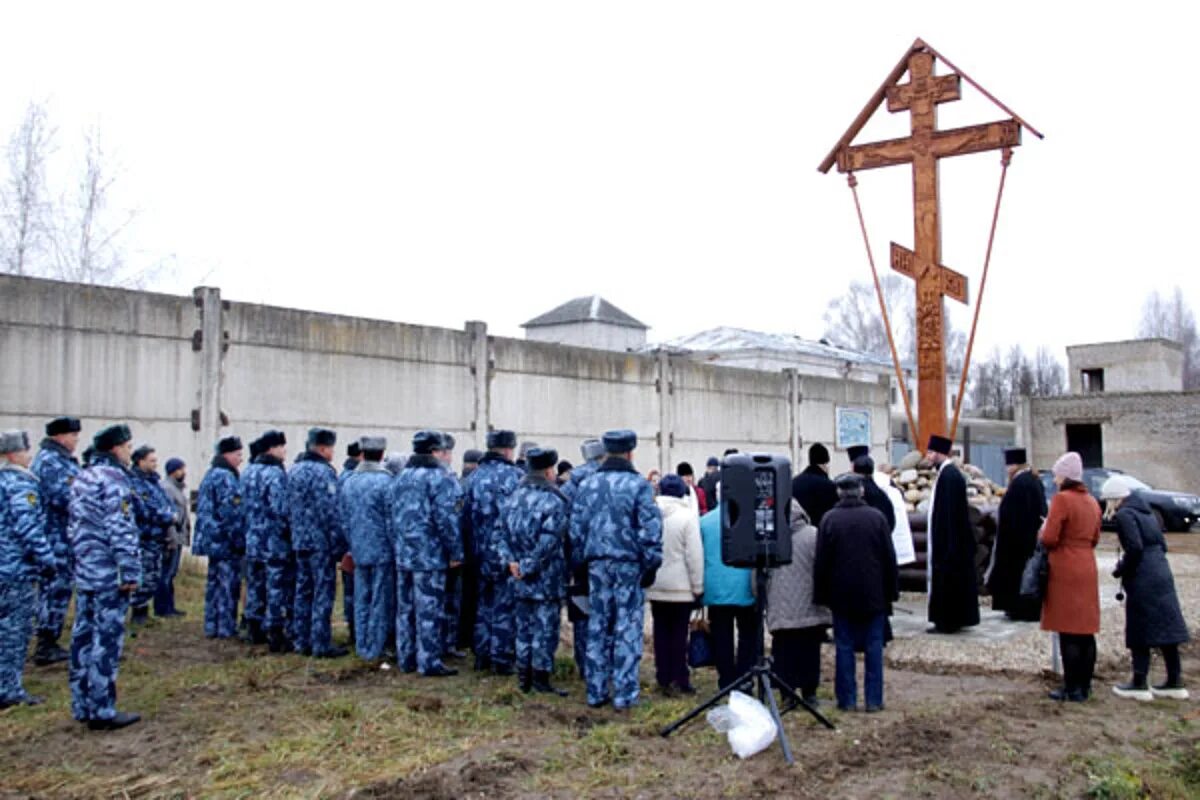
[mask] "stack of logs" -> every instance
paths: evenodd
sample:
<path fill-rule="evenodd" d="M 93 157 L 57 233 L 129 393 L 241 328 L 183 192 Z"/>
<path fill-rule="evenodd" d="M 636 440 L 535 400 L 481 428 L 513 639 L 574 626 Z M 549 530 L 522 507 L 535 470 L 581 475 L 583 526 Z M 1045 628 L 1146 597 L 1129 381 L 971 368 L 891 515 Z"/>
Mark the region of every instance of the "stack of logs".
<path fill-rule="evenodd" d="M 907 503 L 917 561 L 900 568 L 901 589 L 905 591 L 925 592 L 926 587 L 926 568 L 928 508 L 936 473 L 931 466 L 923 462 L 919 452 L 912 452 L 900 462 L 892 477 Z M 977 543 L 976 563 L 981 595 L 986 593 L 983 583 L 996 533 L 997 519 L 996 511 L 1005 489 L 991 482 L 977 466 L 959 464 L 967 480 L 968 510 Z"/>

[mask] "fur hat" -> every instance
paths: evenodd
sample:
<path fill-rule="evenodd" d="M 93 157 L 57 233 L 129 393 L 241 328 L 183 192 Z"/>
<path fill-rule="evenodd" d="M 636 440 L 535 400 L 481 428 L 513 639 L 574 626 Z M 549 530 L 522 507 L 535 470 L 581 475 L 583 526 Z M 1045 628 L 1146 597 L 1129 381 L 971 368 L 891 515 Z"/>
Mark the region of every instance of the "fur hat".
<path fill-rule="evenodd" d="M 620 429 L 616 430 L 611 430 L 604 433 L 602 439 L 606 453 L 617 454 L 630 452 L 636 449 L 637 445 L 637 436 L 634 431 L 626 429 Z"/>
<path fill-rule="evenodd" d="M 934 434 L 929 437 L 927 450 L 948 456 L 951 452 L 952 446 L 951 440 L 941 435 Z"/>
<path fill-rule="evenodd" d="M 830 455 L 828 449 L 822 444 L 818 442 L 812 445 L 808 451 L 808 461 L 810 465 L 825 465 L 830 463 Z"/>
<path fill-rule="evenodd" d="M 357 445 L 361 452 L 371 451 L 384 452 L 387 448 L 387 438 L 380 436 L 363 436 L 358 440 Z"/>
<path fill-rule="evenodd" d="M 129 426 L 122 424 L 117 424 L 105 428 L 95 434 L 93 438 L 93 446 L 97 452 L 110 452 L 114 447 L 124 444 L 132 439 L 132 434 Z"/>
<path fill-rule="evenodd" d="M 660 495 L 682 498 L 687 496 L 687 486 L 679 475 L 671 473 L 661 478 L 658 484 L 658 490 Z"/>
<path fill-rule="evenodd" d="M 551 448 L 545 449 L 534 447 L 527 451 L 526 456 L 528 465 L 532 471 L 540 471 L 555 466 L 559 460 L 557 451 Z"/>
<path fill-rule="evenodd" d="M 486 445 L 489 450 L 516 448 L 517 438 L 514 431 L 501 429 L 488 432 L 486 439 Z"/>
<path fill-rule="evenodd" d="M 5 454 L 17 452 L 22 452 L 30 449 L 30 443 L 28 435 L 24 430 L 7 430 L 0 433 L 0 454 Z"/>
<path fill-rule="evenodd" d="M 580 449 L 582 458 L 586 461 L 592 461 L 604 455 L 604 446 L 600 439 L 596 438 L 588 438 L 583 441 Z"/>
<path fill-rule="evenodd" d="M 53 436 L 68 433 L 79 432 L 81 429 L 81 424 L 79 419 L 71 417 L 59 417 L 46 423 L 45 430 L 47 436 Z"/>
<path fill-rule="evenodd" d="M 1053 477 L 1082 482 L 1083 474 L 1083 466 L 1081 458 L 1078 452 L 1071 451 L 1062 455 L 1054 464 L 1052 468 Z"/>
<path fill-rule="evenodd" d="M 216 444 L 215 451 L 219 455 L 242 451 L 243 447 L 243 443 L 237 435 L 221 438 Z"/>
<path fill-rule="evenodd" d="M 251 441 L 248 446 L 249 454 L 251 461 L 255 459 L 265 451 L 263 444 L 263 437 L 258 437 L 260 438 Z"/>
<path fill-rule="evenodd" d="M 557 464 L 557 473 L 560 477 L 564 474 L 573 470 L 573 466 L 570 461 L 562 460 Z"/>
<path fill-rule="evenodd" d="M 333 447 L 336 443 L 336 434 L 333 430 L 317 427 L 312 427 L 308 432 L 306 444 L 307 449 L 317 446 L 328 446 Z"/>
<path fill-rule="evenodd" d="M 351 442 L 347 447 L 346 452 L 347 457 L 354 458 L 358 458 L 361 454 L 362 448 L 360 442 L 356 440 Z"/>
<path fill-rule="evenodd" d="M 463 454 L 463 464 L 477 464 L 483 459 L 483 453 L 477 449 L 468 449 Z"/>
<path fill-rule="evenodd" d="M 870 447 L 866 445 L 853 445 L 847 449 L 847 456 L 852 463 L 862 456 L 868 456 L 870 453 Z"/>
<path fill-rule="evenodd" d="M 261 449 L 260 451 L 264 453 L 275 447 L 287 444 L 286 436 L 282 431 L 271 429 L 263 433 L 259 440 Z"/>
<path fill-rule="evenodd" d="M 421 455 L 430 455 L 434 450 L 439 449 L 442 442 L 441 433 L 431 430 L 423 430 L 417 432 L 412 439 L 412 446 L 414 454 Z"/>
<path fill-rule="evenodd" d="M 456 440 L 454 436 L 447 432 L 441 432 L 442 441 L 439 449 L 447 451 L 452 451 L 456 445 Z"/>

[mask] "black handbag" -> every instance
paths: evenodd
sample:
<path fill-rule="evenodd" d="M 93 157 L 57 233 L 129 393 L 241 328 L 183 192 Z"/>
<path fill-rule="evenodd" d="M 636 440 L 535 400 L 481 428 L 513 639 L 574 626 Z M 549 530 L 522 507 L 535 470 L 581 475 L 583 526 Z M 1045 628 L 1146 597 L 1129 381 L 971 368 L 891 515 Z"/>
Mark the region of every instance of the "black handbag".
<path fill-rule="evenodd" d="M 691 624 L 688 643 L 688 665 L 692 668 L 698 668 L 715 665 L 712 651 L 710 630 L 706 619 L 701 619 Z"/>
<path fill-rule="evenodd" d="M 1045 596 L 1049 570 L 1048 553 L 1040 541 L 1036 546 L 1034 552 L 1025 564 L 1021 577 L 1020 588 L 1020 595 L 1022 599 L 1033 601 L 1042 601 Z"/>

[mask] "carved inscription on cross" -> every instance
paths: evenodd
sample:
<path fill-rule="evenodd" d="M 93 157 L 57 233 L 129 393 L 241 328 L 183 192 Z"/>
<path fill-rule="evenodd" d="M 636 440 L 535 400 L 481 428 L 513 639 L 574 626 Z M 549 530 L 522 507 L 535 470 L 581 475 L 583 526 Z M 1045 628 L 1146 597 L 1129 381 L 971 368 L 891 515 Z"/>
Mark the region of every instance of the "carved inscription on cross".
<path fill-rule="evenodd" d="M 890 85 L 885 89 L 889 112 L 911 112 L 911 136 L 838 149 L 837 168 L 842 173 L 905 164 L 912 164 L 914 219 L 914 250 L 909 250 L 895 243 L 891 244 L 891 267 L 916 281 L 916 329 L 918 364 L 919 432 L 914 432 L 915 442 L 922 447 L 930 434 L 947 434 L 945 334 L 943 296 L 967 303 L 967 278 L 941 265 L 938 184 L 939 159 L 1020 145 L 1020 125 L 1015 119 L 943 131 L 936 130 L 936 105 L 961 99 L 959 74 L 933 75 L 934 54 L 914 48 L 908 59 L 909 83 Z"/>

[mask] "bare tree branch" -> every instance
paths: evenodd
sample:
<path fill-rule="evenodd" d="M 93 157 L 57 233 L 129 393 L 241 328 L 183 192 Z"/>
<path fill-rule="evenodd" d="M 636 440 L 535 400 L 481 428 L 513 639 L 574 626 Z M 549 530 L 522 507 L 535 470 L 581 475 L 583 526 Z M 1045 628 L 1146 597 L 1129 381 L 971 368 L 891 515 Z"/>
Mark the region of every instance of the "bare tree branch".
<path fill-rule="evenodd" d="M 17 275 L 35 274 L 46 271 L 52 225 L 46 178 L 46 161 L 53 151 L 56 130 L 50 126 L 45 104 L 31 101 L 20 126 L 10 137 L 6 152 L 7 176 L 0 190 L 3 206 L 3 218 L 0 227 L 0 250 L 4 270 Z"/>

